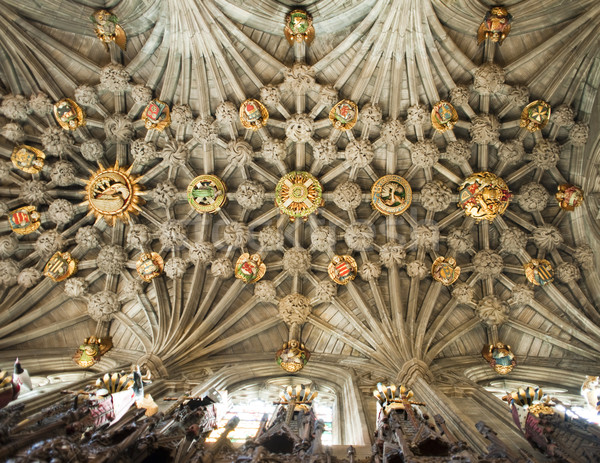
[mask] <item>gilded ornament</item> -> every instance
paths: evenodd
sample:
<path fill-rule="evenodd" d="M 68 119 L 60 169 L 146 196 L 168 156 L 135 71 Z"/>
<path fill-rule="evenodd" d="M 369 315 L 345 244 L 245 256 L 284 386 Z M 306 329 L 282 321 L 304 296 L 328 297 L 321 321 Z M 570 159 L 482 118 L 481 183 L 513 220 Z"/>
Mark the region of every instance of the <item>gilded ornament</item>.
<path fill-rule="evenodd" d="M 452 257 L 447 258 L 440 256 L 433 262 L 431 271 L 433 279 L 441 283 L 445 286 L 448 286 L 454 283 L 459 277 L 461 269 L 457 264 L 456 260 Z"/>
<path fill-rule="evenodd" d="M 405 404 L 416 405 L 426 405 L 422 402 L 417 402 L 410 400 L 413 396 L 413 392 L 403 385 L 397 386 L 393 384 L 387 386 L 381 383 L 377 383 L 377 389 L 373 391 L 373 395 L 377 400 L 379 405 L 383 410 L 386 417 L 392 410 L 405 410 Z"/>
<path fill-rule="evenodd" d="M 126 48 L 127 37 L 125 32 L 119 24 L 118 17 L 109 11 L 105 10 L 96 10 L 90 17 L 90 19 L 94 25 L 94 30 L 98 38 L 101 40 L 105 47 L 107 52 L 109 51 L 108 43 L 115 42 L 124 52 Z"/>
<path fill-rule="evenodd" d="M 481 353 L 483 357 L 498 374 L 505 375 L 511 372 L 517 362 L 515 356 L 512 352 L 510 346 L 502 343 L 503 342 L 498 342 L 495 344 L 488 344 L 484 345 Z"/>
<path fill-rule="evenodd" d="M 63 252 L 57 251 L 46 264 L 43 271 L 43 274 L 56 282 L 61 282 L 68 278 L 76 272 L 77 268 L 77 260 L 74 259 L 69 252 Z"/>
<path fill-rule="evenodd" d="M 543 100 L 537 100 L 525 106 L 521 114 L 520 126 L 525 128 L 530 132 L 534 132 L 543 129 L 547 124 L 550 118 L 551 112 L 551 106 Z"/>
<path fill-rule="evenodd" d="M 240 106 L 239 114 L 241 123 L 244 127 L 255 131 L 265 126 L 269 118 L 269 114 L 267 109 L 262 103 L 255 99 L 246 99 Z"/>
<path fill-rule="evenodd" d="M 113 347 L 111 336 L 105 338 L 99 339 L 94 336 L 85 339 L 83 343 L 78 348 L 77 352 L 74 354 L 73 359 L 81 368 L 89 368 L 101 360 L 101 357 Z"/>
<path fill-rule="evenodd" d="M 310 358 L 310 352 L 305 348 L 304 344 L 297 340 L 291 340 L 288 342 L 284 343 L 282 348 L 276 354 L 276 361 L 284 370 L 290 373 L 295 373 L 302 369 L 306 365 Z"/>
<path fill-rule="evenodd" d="M 305 42 L 309 44 L 312 42 L 315 36 L 315 31 L 312 22 L 312 16 L 304 10 L 294 10 L 286 16 L 284 30 L 284 34 L 291 46 L 296 42 L 300 43 Z"/>
<path fill-rule="evenodd" d="M 21 235 L 25 235 L 33 232 L 37 230 L 41 224 L 40 219 L 40 213 L 37 211 L 35 206 L 25 206 L 10 212 L 9 211 L 8 218 L 9 224 L 13 232 Z"/>
<path fill-rule="evenodd" d="M 499 214 L 503 214 L 508 206 L 511 197 L 511 193 L 505 181 L 494 174 L 489 172 L 480 172 L 469 175 L 459 187 L 459 201 L 458 206 L 464 210 L 466 215 L 472 217 L 477 221 L 484 219 L 491 221 Z"/>
<path fill-rule="evenodd" d="M 255 254 L 243 253 L 238 259 L 236 263 L 234 272 L 236 278 L 239 278 L 247 284 L 252 284 L 260 280 L 266 274 L 266 267 L 259 254 Z"/>
<path fill-rule="evenodd" d="M 322 187 L 319 181 L 312 174 L 302 171 L 292 171 L 281 178 L 276 187 L 275 192 L 275 205 L 280 208 L 281 213 L 289 216 L 292 222 L 297 218 L 301 217 L 306 221 L 308 216 L 324 204 L 322 197 Z"/>
<path fill-rule="evenodd" d="M 529 412 L 537 417 L 540 413 L 550 415 L 555 414 L 548 397 L 543 395 L 543 390 L 539 387 L 532 387 L 530 386 L 525 388 L 521 387 L 516 391 L 512 392 L 508 395 L 502 398 L 507 401 L 511 407 L 516 406 L 527 408 Z"/>
<path fill-rule="evenodd" d="M 162 131 L 171 124 L 171 120 L 169 107 L 166 103 L 154 98 L 146 107 L 143 112 L 142 117 L 146 129 L 150 130 L 154 129 L 155 130 Z"/>
<path fill-rule="evenodd" d="M 563 209 L 567 211 L 572 211 L 576 208 L 582 205 L 584 198 L 584 194 L 583 190 L 579 187 L 568 184 L 562 184 L 558 186 L 558 190 L 555 196 L 558 202 L 559 206 Z"/>
<path fill-rule="evenodd" d="M 453 105 L 446 101 L 442 100 L 434 105 L 431 114 L 431 122 L 433 126 L 437 131 L 442 133 L 453 128 L 458 120 L 458 115 Z"/>
<path fill-rule="evenodd" d="M 141 177 L 134 179 L 130 176 L 133 165 L 127 169 L 119 167 L 118 162 L 113 168 L 104 168 L 101 164 L 99 170 L 90 178 L 86 186 L 86 193 L 88 204 L 91 209 L 97 217 L 103 217 L 109 226 L 114 225 L 116 219 L 120 219 L 127 222 L 131 213 L 137 214 L 141 202 L 139 181 Z"/>
<path fill-rule="evenodd" d="M 550 262 L 545 259 L 533 259 L 524 265 L 525 274 L 527 279 L 536 286 L 543 286 L 553 281 L 554 277 L 554 271 Z"/>
<path fill-rule="evenodd" d="M 397 175 L 387 175 L 378 179 L 373 185 L 371 190 L 372 206 L 381 213 L 385 215 L 399 215 L 406 211 L 412 202 L 412 190 L 408 182 L 403 178 Z"/>
<path fill-rule="evenodd" d="M 356 104 L 350 100 L 344 99 L 337 103 L 331 110 L 329 114 L 329 118 L 334 127 L 339 130 L 344 131 L 351 129 L 357 121 L 358 117 L 358 108 Z"/>
<path fill-rule="evenodd" d="M 484 40 L 489 39 L 493 42 L 497 42 L 501 44 L 510 32 L 511 28 L 512 15 L 508 13 L 507 9 L 505 7 L 497 6 L 488 11 L 484 19 L 479 28 L 477 36 L 477 42 L 479 46 Z"/>
<path fill-rule="evenodd" d="M 14 148 L 11 156 L 12 164 L 19 169 L 27 173 L 34 174 L 38 174 L 42 169 L 44 165 L 45 154 L 39 149 L 26 145 L 19 145 Z"/>
<path fill-rule="evenodd" d="M 158 253 L 154 252 L 148 253 L 142 253 L 136 263 L 136 270 L 139 275 L 144 281 L 148 282 L 160 275 L 164 269 L 164 262 L 162 257 Z"/>
<path fill-rule="evenodd" d="M 79 105 L 74 101 L 68 98 L 64 98 L 53 105 L 53 109 L 54 115 L 59 125 L 66 130 L 75 130 L 80 127 L 85 125 L 85 114 Z"/>
<path fill-rule="evenodd" d="M 188 203 L 196 210 L 201 213 L 217 213 L 226 202 L 226 185 L 221 179 L 213 175 L 200 175 L 193 180 L 188 187 L 187 192 Z"/>
<path fill-rule="evenodd" d="M 335 255 L 332 259 L 328 266 L 328 273 L 331 279 L 336 283 L 340 285 L 345 285 L 354 280 L 357 275 L 358 271 L 357 263 L 353 257 L 349 255 Z"/>

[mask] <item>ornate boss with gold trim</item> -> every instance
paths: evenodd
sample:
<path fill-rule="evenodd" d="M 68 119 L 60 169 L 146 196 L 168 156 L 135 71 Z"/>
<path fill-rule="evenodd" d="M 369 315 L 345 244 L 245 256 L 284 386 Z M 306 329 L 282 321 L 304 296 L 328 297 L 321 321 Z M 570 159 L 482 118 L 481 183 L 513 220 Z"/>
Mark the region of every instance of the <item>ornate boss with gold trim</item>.
<path fill-rule="evenodd" d="M 526 277 L 530 282 L 537 286 L 543 286 L 553 281 L 554 277 L 554 271 L 551 263 L 545 259 L 533 259 L 524 265 L 524 269 Z"/>
<path fill-rule="evenodd" d="M 138 274 L 144 281 L 148 282 L 160 275 L 163 271 L 164 267 L 164 261 L 162 257 L 158 253 L 154 252 L 148 253 L 142 253 L 136 263 L 136 270 Z"/>
<path fill-rule="evenodd" d="M 14 166 L 24 172 L 32 174 L 38 174 L 42 169 L 44 165 L 45 155 L 41 150 L 27 145 L 19 145 L 14 148 L 11 156 L 11 160 Z"/>
<path fill-rule="evenodd" d="M 305 348 L 304 344 L 297 340 L 291 340 L 283 344 L 283 347 L 276 354 L 277 363 L 286 371 L 290 373 L 294 373 L 299 371 L 308 363 L 310 356 L 310 352 Z"/>
<path fill-rule="evenodd" d="M 80 127 L 85 125 L 85 114 L 79 105 L 74 101 L 68 98 L 63 98 L 53 105 L 53 112 L 56 120 L 61 127 L 66 130 L 75 130 Z"/>
<path fill-rule="evenodd" d="M 487 344 L 483 346 L 482 353 L 483 357 L 498 374 L 506 375 L 511 372 L 516 363 L 516 357 L 512 352 L 510 346 L 498 341 L 496 344 Z"/>
<path fill-rule="evenodd" d="M 38 229 L 41 225 L 40 218 L 40 214 L 32 204 L 9 212 L 8 217 L 9 224 L 13 232 L 22 235 L 30 234 Z"/>
<path fill-rule="evenodd" d="M 85 339 L 83 343 L 79 346 L 77 351 L 72 358 L 81 368 L 89 368 L 101 360 L 102 356 L 110 350 L 113 346 L 111 336 L 100 339 L 90 335 L 90 337 Z"/>
<path fill-rule="evenodd" d="M 371 190 L 372 204 L 373 208 L 385 215 L 396 215 L 401 214 L 407 210 L 412 201 L 412 190 L 408 182 L 403 178 L 394 174 L 381 177 L 374 183 Z"/>
<path fill-rule="evenodd" d="M 265 106 L 259 101 L 255 99 L 246 99 L 240 106 L 239 114 L 242 125 L 246 128 L 255 131 L 265 126 L 269 118 L 269 113 Z"/>
<path fill-rule="evenodd" d="M 453 128 L 458 120 L 458 115 L 452 104 L 443 100 L 434 105 L 431 114 L 431 122 L 433 126 L 437 131 L 442 133 Z"/>
<path fill-rule="evenodd" d="M 219 177 L 212 175 L 201 175 L 192 180 L 187 189 L 187 196 L 190 206 L 200 213 L 217 213 L 226 202 L 226 185 Z"/>
<path fill-rule="evenodd" d="M 562 184 L 558 186 L 558 190 L 555 196 L 561 209 L 568 211 L 572 211 L 576 208 L 582 205 L 584 200 L 584 193 L 582 188 L 569 184 Z"/>
<path fill-rule="evenodd" d="M 49 260 L 44 267 L 43 274 L 56 282 L 60 282 L 65 280 L 75 273 L 77 269 L 77 260 L 73 258 L 69 252 L 63 252 L 57 251 Z"/>
<path fill-rule="evenodd" d="M 118 17 L 108 10 L 96 10 L 90 17 L 90 19 L 94 25 L 94 30 L 97 36 L 104 45 L 107 51 L 109 51 L 108 43 L 112 42 L 116 43 L 124 52 L 126 48 L 127 37 L 125 32 L 119 24 Z"/>
<path fill-rule="evenodd" d="M 536 100 L 525 107 L 521 113 L 520 126 L 525 128 L 530 132 L 534 132 L 543 129 L 547 124 L 550 118 L 551 112 L 551 106 L 543 100 Z"/>
<path fill-rule="evenodd" d="M 447 257 L 440 256 L 433 262 L 431 271 L 433 279 L 441 283 L 446 286 L 453 284 L 459 277 L 461 270 L 456 261 L 453 257 Z"/>
<path fill-rule="evenodd" d="M 144 122 L 145 128 L 149 130 L 155 130 L 162 131 L 171 124 L 170 110 L 168 104 L 158 99 L 153 99 L 146 107 L 143 112 L 141 117 Z"/>
<path fill-rule="evenodd" d="M 473 217 L 476 221 L 485 220 L 493 221 L 496 216 L 504 213 L 508 205 L 512 195 L 507 185 L 503 179 L 490 172 L 485 171 L 472 174 L 466 178 L 459 188 L 459 201 L 458 206 L 462 208 L 467 216 Z"/>
<path fill-rule="evenodd" d="M 510 32 L 511 28 L 512 15 L 508 13 L 507 9 L 504 7 L 494 7 L 487 12 L 485 17 L 478 30 L 477 39 L 477 43 L 481 44 L 484 40 L 489 39 L 493 42 L 497 42 L 501 44 Z"/>
<path fill-rule="evenodd" d="M 300 43 L 305 42 L 309 44 L 312 42 L 315 36 L 315 30 L 312 24 L 312 16 L 304 10 L 297 9 L 288 14 L 285 19 L 284 34 L 290 45 L 294 45 L 294 42 Z"/>
<path fill-rule="evenodd" d="M 331 279 L 336 283 L 340 285 L 345 285 L 356 278 L 358 270 L 357 264 L 354 258 L 349 255 L 335 255 L 330 262 L 328 266 L 328 273 Z"/>
<path fill-rule="evenodd" d="M 255 254 L 243 253 L 238 259 L 236 263 L 234 272 L 236 278 L 240 279 L 247 284 L 253 284 L 260 280 L 266 274 L 266 266 L 263 262 L 259 254 Z"/>
<path fill-rule="evenodd" d="M 279 208 L 281 213 L 289 216 L 292 222 L 297 218 L 301 217 L 306 221 L 308 216 L 324 204 L 322 197 L 322 188 L 320 182 L 310 173 L 303 171 L 292 171 L 281 178 L 276 187 L 275 192 L 275 204 Z"/>
<path fill-rule="evenodd" d="M 330 111 L 329 118 L 334 128 L 343 131 L 349 130 L 356 124 L 358 117 L 358 106 L 352 100 L 344 99 L 337 103 Z"/>

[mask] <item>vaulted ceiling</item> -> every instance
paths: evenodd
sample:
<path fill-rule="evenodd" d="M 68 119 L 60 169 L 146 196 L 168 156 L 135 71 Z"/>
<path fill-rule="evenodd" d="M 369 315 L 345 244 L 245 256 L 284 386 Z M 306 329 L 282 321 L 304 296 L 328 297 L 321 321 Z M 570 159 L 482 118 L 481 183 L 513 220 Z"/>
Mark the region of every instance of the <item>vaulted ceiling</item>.
<path fill-rule="evenodd" d="M 7 363 L 18 352 L 29 368 L 40 372 L 73 369 L 72 354 L 85 337 L 111 335 L 115 346 L 95 368 L 102 369 L 143 361 L 172 378 L 198 378 L 225 365 L 255 366 L 262 376 L 282 375 L 273 357 L 289 337 L 290 319 L 302 324 L 301 339 L 313 356 L 302 373 L 323 379 L 340 366 L 356 376 L 393 379 L 410 367 L 464 370 L 481 364 L 494 376 L 479 354 L 483 345 L 496 339 L 512 346 L 522 370 L 566 360 L 572 365 L 591 365 L 600 356 L 600 281 L 594 267 L 596 171 L 593 146 L 598 133 L 596 97 L 600 80 L 599 48 L 600 6 L 595 0 L 570 1 L 567 9 L 561 0 L 505 2 L 513 17 L 512 30 L 502 45 L 476 42 L 477 30 L 490 4 L 473 0 L 226 1 L 222 0 L 0 1 L 0 83 L 3 96 L 0 108 L 0 190 L 2 214 L 32 204 L 41 212 L 41 228 L 25 236 L 13 233 L 6 219 L 0 223 L 0 357 Z M 91 212 L 84 188 L 96 171 L 116 163 L 131 168 L 141 190 L 140 212 L 111 226 Z M 489 170 L 504 178 L 513 194 L 508 210 L 493 221 L 476 222 L 456 206 L 458 187 L 470 173 Z M 276 184 L 283 175 L 294 170 L 311 172 L 322 183 L 324 206 L 305 221 L 292 222 L 274 205 Z M 386 217 L 371 207 L 371 186 L 387 173 L 403 176 L 414 190 L 411 207 L 401 215 Z M 189 206 L 186 195 L 189 183 L 200 174 L 214 174 L 226 182 L 228 203 L 216 214 L 200 214 Z M 89 17 L 98 8 L 111 8 L 129 37 L 125 53 L 111 43 L 108 52 L 95 36 Z M 297 6 L 312 13 L 316 35 L 313 44 L 290 46 L 283 35 L 284 16 Z M 71 133 L 58 127 L 50 106 L 66 96 L 78 102 L 86 113 L 87 125 Z M 22 173 L 9 161 L 14 146 L 23 143 L 42 149 L 47 157 L 41 174 Z M 553 106 L 549 125 L 533 134 L 518 126 L 523 106 L 540 98 Z M 68 251 L 79 261 L 76 274 L 59 284 L 40 274 L 49 258 L 57 251 Z M 233 277 L 234 264 L 243 252 L 259 253 L 266 265 L 266 276 L 254 285 Z M 248 98 L 259 99 L 270 111 L 267 127 L 255 132 L 241 126 L 238 106 Z M 169 104 L 173 124 L 162 132 L 146 129 L 140 115 L 152 97 Z M 359 105 L 358 123 L 348 132 L 335 129 L 327 117 L 332 106 L 344 97 Z M 359 276 L 345 287 L 329 279 L 327 266 L 335 254 L 355 257 Z M 442 98 L 453 103 L 460 118 L 454 129 L 441 134 L 431 127 L 430 109 Z M 550 260 L 556 272 L 554 282 L 538 288 L 527 281 L 522 266 L 534 258 Z M 586 189 L 586 204 L 572 212 L 562 211 L 554 197 L 558 185 L 569 182 Z M 438 256 L 454 257 L 462 270 L 458 281 L 448 288 L 431 278 L 431 265 Z M 140 253 L 159 252 L 165 263 L 165 273 L 146 284 L 134 269 Z"/>

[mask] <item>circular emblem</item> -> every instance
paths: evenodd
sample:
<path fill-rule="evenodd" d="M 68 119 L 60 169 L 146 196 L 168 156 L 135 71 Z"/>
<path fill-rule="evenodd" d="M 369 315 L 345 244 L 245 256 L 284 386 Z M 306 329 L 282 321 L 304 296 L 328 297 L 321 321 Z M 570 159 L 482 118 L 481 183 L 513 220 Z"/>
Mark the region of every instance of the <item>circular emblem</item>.
<path fill-rule="evenodd" d="M 356 278 L 358 270 L 356 261 L 352 256 L 346 255 L 338 256 L 340 255 L 335 255 L 328 266 L 328 273 L 331 279 L 336 283 L 340 285 L 345 285 Z"/>
<path fill-rule="evenodd" d="M 76 272 L 77 268 L 77 260 L 74 259 L 69 252 L 63 252 L 57 251 L 46 264 L 43 271 L 43 274 L 56 282 L 60 282 L 65 280 Z"/>
<path fill-rule="evenodd" d="M 243 253 L 236 262 L 235 269 L 235 277 L 240 279 L 248 284 L 254 283 L 260 280 L 266 272 L 266 266 L 263 262 L 259 254 L 255 254 Z"/>
<path fill-rule="evenodd" d="M 78 104 L 74 101 L 68 98 L 64 98 L 54 104 L 53 109 L 54 115 L 59 125 L 66 130 L 75 130 L 85 124 L 85 114 Z"/>
<path fill-rule="evenodd" d="M 452 129 L 458 120 L 458 115 L 453 105 L 446 101 L 443 100 L 434 105 L 431 114 L 431 121 L 434 128 L 440 132 L 444 132 L 447 130 Z"/>
<path fill-rule="evenodd" d="M 351 129 L 357 121 L 358 117 L 358 107 L 353 101 L 345 99 L 336 104 L 331 110 L 329 114 L 329 118 L 335 128 L 343 131 Z"/>
<path fill-rule="evenodd" d="M 304 41 L 308 44 L 310 44 L 314 38 L 315 34 L 314 28 L 312 25 L 312 16 L 303 10 L 294 10 L 286 16 L 284 30 L 284 34 L 291 46 L 296 42 L 300 43 Z"/>
<path fill-rule="evenodd" d="M 437 257 L 433 263 L 432 268 L 432 278 L 446 286 L 453 284 L 459 277 L 461 269 L 457 264 L 453 257 Z"/>
<path fill-rule="evenodd" d="M 412 190 L 408 182 L 403 178 L 397 175 L 387 175 L 378 179 L 373 185 L 371 191 L 373 209 L 374 208 L 385 215 L 396 215 L 401 214 L 407 210 L 412 201 Z"/>
<path fill-rule="evenodd" d="M 257 130 L 266 125 L 269 117 L 268 111 L 264 105 L 257 100 L 253 99 L 248 99 L 241 104 L 239 114 L 241 123 L 246 129 Z"/>
<path fill-rule="evenodd" d="M 545 259 L 533 259 L 524 265 L 525 274 L 527 279 L 536 286 L 543 286 L 553 281 L 554 275 L 554 271 L 550 262 Z"/>
<path fill-rule="evenodd" d="M 578 187 L 568 184 L 562 184 L 558 186 L 558 190 L 555 196 L 557 200 L 560 207 L 565 210 L 569 211 L 573 211 L 577 207 L 581 206 L 584 200 L 584 193 L 582 189 Z"/>
<path fill-rule="evenodd" d="M 19 169 L 27 173 L 36 174 L 42 170 L 44 164 L 45 154 L 39 149 L 26 145 L 19 145 L 14 148 L 11 156 L 12 164 Z"/>
<path fill-rule="evenodd" d="M 465 214 L 473 218 L 478 221 L 485 219 L 491 221 L 499 214 L 503 214 L 508 206 L 511 195 L 510 191 L 504 180 L 492 173 L 488 172 L 480 172 L 473 174 L 466 178 L 459 188 L 459 201 L 458 206 L 464 210 Z"/>
<path fill-rule="evenodd" d="M 196 210 L 201 213 L 215 213 L 226 203 L 226 185 L 221 179 L 213 175 L 200 175 L 193 180 L 188 187 L 187 192 L 188 203 Z"/>
<path fill-rule="evenodd" d="M 302 171 L 293 171 L 281 178 L 276 187 L 275 194 L 275 203 L 279 208 L 282 214 L 288 215 L 292 221 L 301 216 L 305 221 L 307 216 L 316 211 L 323 204 L 321 183 L 312 174 Z"/>
<path fill-rule="evenodd" d="M 286 371 L 290 373 L 294 373 L 302 369 L 308 361 L 310 357 L 310 352 L 305 348 L 304 344 L 296 340 L 291 340 L 288 342 L 284 343 L 282 348 L 276 354 L 277 363 Z"/>
<path fill-rule="evenodd" d="M 149 253 L 142 253 L 136 263 L 136 269 L 139 275 L 144 281 L 148 282 L 155 278 L 161 274 L 164 268 L 164 263 L 163 259 L 159 254 L 155 252 Z"/>
<path fill-rule="evenodd" d="M 116 165 L 115 167 L 106 169 L 102 168 L 89 180 L 86 188 L 87 198 L 89 205 L 98 216 L 103 216 L 109 225 L 113 225 L 116 218 L 127 219 L 129 213 L 135 213 L 135 206 L 140 200 L 138 194 L 140 189 L 136 182 L 132 180 L 129 174 L 131 168 L 127 170 L 122 170 Z"/>
<path fill-rule="evenodd" d="M 551 112 L 551 106 L 543 100 L 536 100 L 526 106 L 523 110 L 521 115 L 520 126 L 526 128 L 529 132 L 534 132 L 545 127 L 549 120 Z"/>

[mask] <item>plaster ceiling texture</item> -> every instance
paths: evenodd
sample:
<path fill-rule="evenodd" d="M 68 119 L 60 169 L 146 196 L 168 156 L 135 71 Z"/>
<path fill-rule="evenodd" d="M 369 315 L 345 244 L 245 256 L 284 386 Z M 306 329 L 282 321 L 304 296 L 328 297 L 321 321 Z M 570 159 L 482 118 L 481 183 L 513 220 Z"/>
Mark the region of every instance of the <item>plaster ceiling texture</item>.
<path fill-rule="evenodd" d="M 597 134 L 600 6 L 596 0 L 507 1 L 513 28 L 502 45 L 489 41 L 477 46 L 476 32 L 491 4 L 472 0 L 273 1 L 178 0 L 66 1 L 0 1 L 0 112 L 0 190 L 2 215 L 29 204 L 41 211 L 41 227 L 28 235 L 13 233 L 6 218 L 0 222 L 0 357 L 8 366 L 17 352 L 31 372 L 73 371 L 72 354 L 85 337 L 111 335 L 114 347 L 93 369 L 100 371 L 142 362 L 164 377 L 199 380 L 221 370 L 236 372 L 230 383 L 247 378 L 282 376 L 274 356 L 286 341 L 298 336 L 312 354 L 301 375 L 334 383 L 348 376 L 411 382 L 412 376 L 441 377 L 444 372 L 468 372 L 478 381 L 498 377 L 480 355 L 483 344 L 500 341 L 511 346 L 519 362 L 511 376 L 558 382 L 551 369 L 578 371 L 572 387 L 597 363 L 600 353 L 600 281 L 594 265 Z M 138 209 L 111 224 L 91 211 L 85 188 L 96 172 L 116 164 L 128 170 L 140 188 Z M 477 222 L 457 206 L 459 186 L 471 173 L 490 171 L 505 180 L 513 195 L 504 214 Z M 291 221 L 274 203 L 278 180 L 291 171 L 308 171 L 322 184 L 324 205 L 304 220 Z M 371 187 L 382 175 L 403 176 L 413 189 L 412 204 L 403 214 L 386 216 L 371 206 Z M 199 213 L 188 205 L 187 190 L 194 177 L 214 174 L 226 184 L 227 203 L 216 213 Z M 89 16 L 102 7 L 116 14 L 129 39 L 124 53 L 112 42 L 108 52 L 95 35 Z M 286 15 L 299 6 L 313 15 L 315 41 L 290 45 L 282 34 Z M 87 125 L 74 131 L 62 130 L 51 113 L 53 102 L 70 97 L 85 110 Z M 24 143 L 39 148 L 47 155 L 40 174 L 26 174 L 9 161 L 15 146 Z M 76 274 L 58 284 L 41 273 L 55 251 L 68 251 L 78 262 Z M 518 126 L 524 106 L 539 99 L 552 105 L 550 122 L 534 134 Z M 168 103 L 173 124 L 163 131 L 147 130 L 140 116 L 152 97 Z M 266 266 L 264 278 L 252 285 L 234 277 L 234 265 L 242 253 L 259 254 Z M 270 112 L 266 126 L 254 132 L 241 126 L 239 105 L 249 97 L 260 101 Z M 326 271 L 334 255 L 351 255 L 357 262 L 358 278 L 344 286 L 333 282 Z M 344 98 L 358 104 L 358 122 L 348 131 L 337 130 L 328 118 L 331 107 Z M 431 109 L 441 99 L 454 105 L 460 118 L 453 129 L 440 133 L 431 126 Z M 142 252 L 158 252 L 164 261 L 164 273 L 150 282 L 141 281 L 134 266 Z M 522 266 L 533 259 L 548 259 L 555 271 L 554 282 L 536 287 L 527 280 Z M 454 257 L 461 269 L 458 281 L 447 287 L 432 278 L 431 267 L 436 257 Z M 565 182 L 585 188 L 586 202 L 573 211 L 562 210 L 553 195 Z"/>

